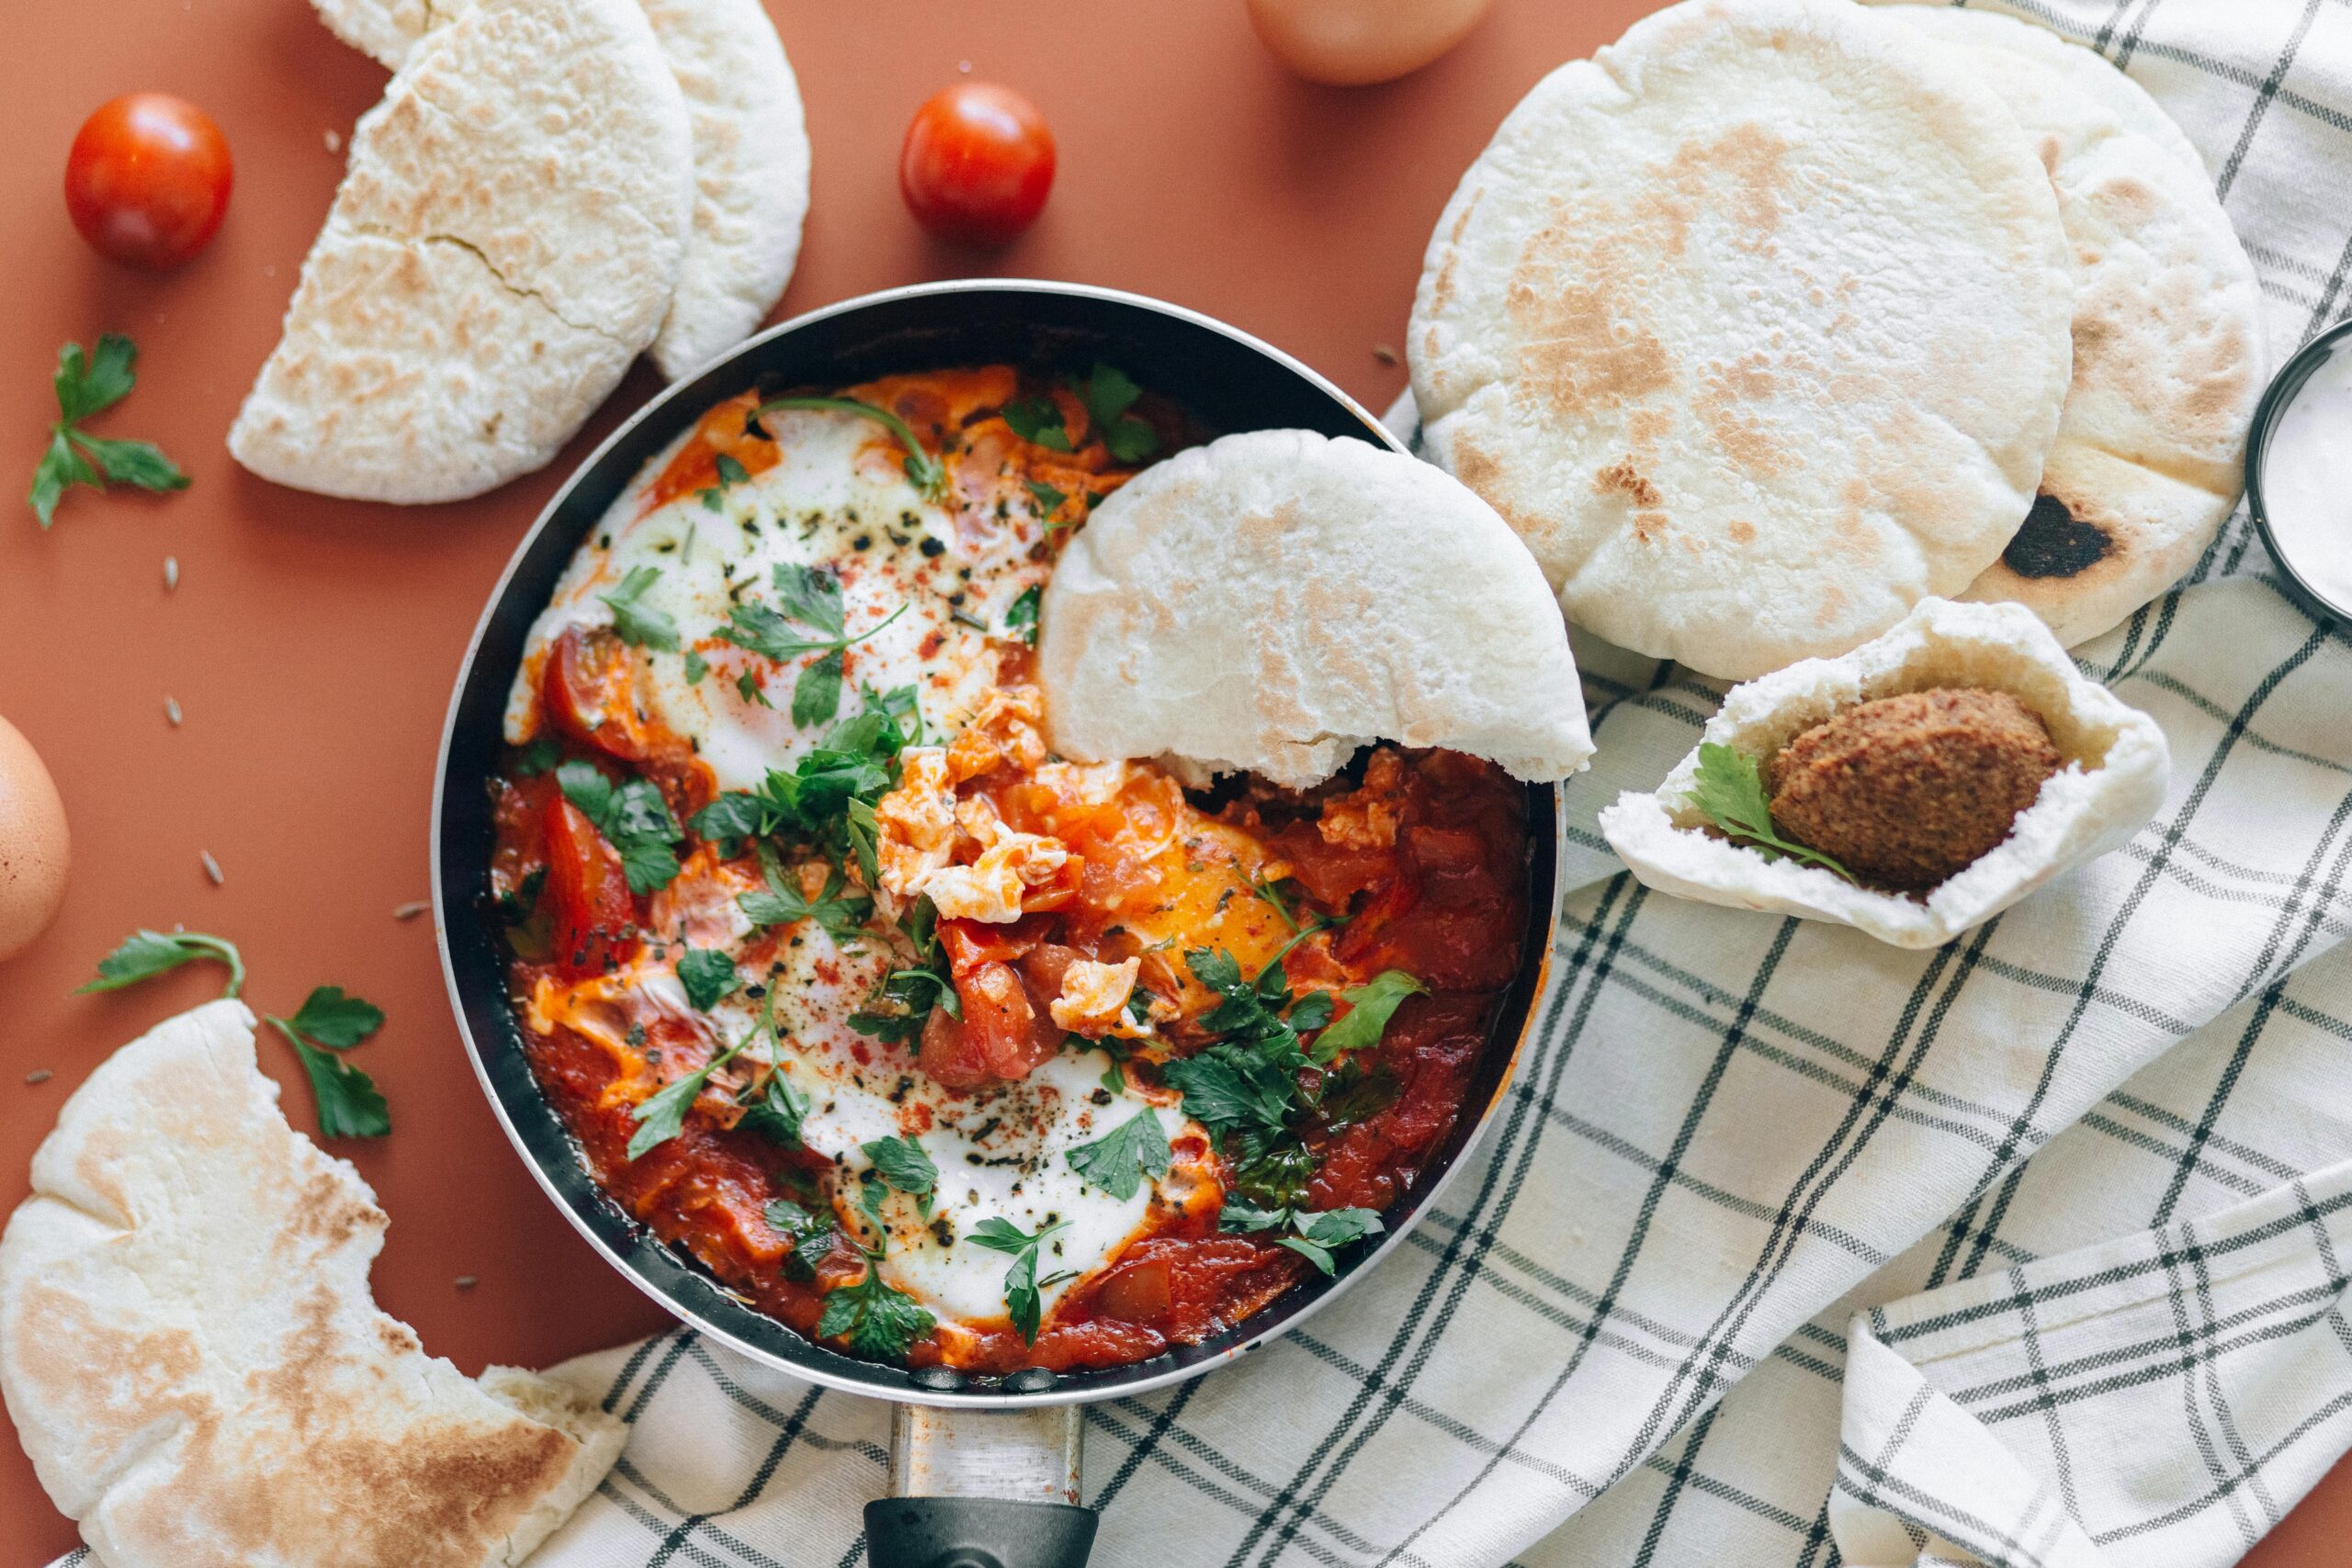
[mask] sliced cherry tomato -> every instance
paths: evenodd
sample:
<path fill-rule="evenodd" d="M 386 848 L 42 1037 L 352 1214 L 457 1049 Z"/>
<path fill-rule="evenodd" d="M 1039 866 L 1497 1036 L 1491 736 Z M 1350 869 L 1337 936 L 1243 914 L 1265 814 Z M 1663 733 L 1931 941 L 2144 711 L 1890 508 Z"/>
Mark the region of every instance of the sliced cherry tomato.
<path fill-rule="evenodd" d="M 951 972 L 959 979 L 986 964 L 1012 962 L 1028 953 L 1042 939 L 1038 922 L 1026 919 L 994 925 L 962 917 L 939 920 L 936 932 L 945 951 Z"/>
<path fill-rule="evenodd" d="M 1050 192 L 1056 167 L 1055 141 L 1043 116 L 1027 97 L 1007 87 L 985 83 L 962 83 L 943 91 L 923 104 L 910 122 L 902 146 L 899 176 L 902 196 L 914 216 L 926 229 L 946 239 L 986 244 L 1005 243 L 1036 219 Z"/>
<path fill-rule="evenodd" d="M 86 243 L 112 260 L 157 271 L 181 266 L 207 247 L 224 217 L 233 181 L 228 144 L 214 122 L 193 104 L 166 93 L 130 94 L 103 105 L 84 123 L 71 146 L 63 188 L 70 217 Z"/>
<path fill-rule="evenodd" d="M 588 818 L 566 799 L 556 798 L 545 815 L 548 876 L 544 893 L 553 911 L 554 962 L 573 977 L 597 974 L 622 957 L 628 943 L 620 932 L 633 921 L 634 908 L 620 856 L 601 836 Z"/>
<path fill-rule="evenodd" d="M 609 631 L 575 626 L 565 631 L 549 649 L 542 676 L 542 704 L 552 722 L 573 738 L 622 760 L 641 761 L 650 756 L 651 746 L 637 726 L 634 705 L 630 699 L 634 664 L 627 647 Z"/>

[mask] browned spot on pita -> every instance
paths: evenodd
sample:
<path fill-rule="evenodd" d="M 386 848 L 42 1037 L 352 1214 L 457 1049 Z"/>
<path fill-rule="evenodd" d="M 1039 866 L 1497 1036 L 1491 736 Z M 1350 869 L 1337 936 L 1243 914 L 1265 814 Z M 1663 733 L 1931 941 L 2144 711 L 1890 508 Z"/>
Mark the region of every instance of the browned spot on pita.
<path fill-rule="evenodd" d="M 1604 467 L 1595 475 L 1593 485 L 1595 492 L 1603 495 L 1622 492 L 1638 508 L 1654 509 L 1659 506 L 1662 498 L 1657 487 L 1635 468 L 1632 457 L 1628 457 L 1617 462 Z"/>
<path fill-rule="evenodd" d="M 2109 555 L 2114 542 L 2106 530 L 2075 515 L 2075 511 L 2057 496 L 2045 492 L 2038 494 L 2025 519 L 2003 552 L 2002 561 L 2012 571 L 2027 579 L 2073 579 L 2086 573 Z"/>
<path fill-rule="evenodd" d="M 1483 198 L 1484 187 L 1475 191 L 1457 217 L 1449 233 L 1449 243 L 1458 246 L 1476 210 Z"/>
<path fill-rule="evenodd" d="M 1844 591 L 1833 583 L 1824 585 L 1821 591 L 1816 619 L 1816 625 L 1826 627 L 1837 621 L 1846 610 L 1848 600 Z"/>
<path fill-rule="evenodd" d="M 201 1346 L 192 1333 L 173 1327 L 127 1335 L 121 1323 L 101 1318 L 82 1296 L 39 1279 L 21 1292 L 17 1322 L 6 1325 L 8 1337 L 26 1342 L 35 1334 L 78 1347 L 75 1356 L 26 1356 L 18 1359 L 19 1375 L 40 1391 L 51 1408 L 69 1414 L 79 1444 L 94 1450 L 115 1450 L 144 1428 L 175 1416 L 188 1423 L 212 1418 L 218 1407 L 197 1382 L 203 1359 Z"/>
<path fill-rule="evenodd" d="M 1747 472 L 1758 478 L 1771 478 L 1787 469 L 1790 458 L 1774 439 L 1763 421 L 1745 405 L 1767 400 L 1773 395 L 1776 384 L 1767 355 L 1759 350 L 1735 361 L 1712 364 L 1701 377 L 1701 390 L 1692 406 L 1724 453 Z"/>
<path fill-rule="evenodd" d="M 1743 520 L 1733 520 L 1728 524 L 1726 531 L 1730 538 L 1736 543 L 1746 545 L 1753 542 L 1757 536 L 1757 529 L 1753 524 Z"/>
<path fill-rule="evenodd" d="M 1668 527 L 1668 518 L 1664 512 L 1645 511 L 1634 513 L 1634 531 L 1637 539 L 1645 544 L 1654 543 L 1663 536 Z"/>
<path fill-rule="evenodd" d="M 1608 212 L 1583 211 L 1560 202 L 1550 221 L 1525 247 L 1507 288 L 1506 303 L 1519 335 L 1517 371 L 1523 390 L 1555 414 L 1574 417 L 1621 404 L 1671 387 L 1674 370 L 1662 343 L 1645 322 L 1631 286 L 1634 276 L 1663 238 L 1655 217 L 1648 223 Z"/>

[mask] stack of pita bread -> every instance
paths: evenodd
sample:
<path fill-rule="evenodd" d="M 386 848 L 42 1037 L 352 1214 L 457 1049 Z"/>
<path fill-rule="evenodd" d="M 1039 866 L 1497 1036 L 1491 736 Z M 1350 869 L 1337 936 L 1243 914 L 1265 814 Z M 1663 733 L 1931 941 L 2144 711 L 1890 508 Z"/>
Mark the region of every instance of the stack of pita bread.
<path fill-rule="evenodd" d="M 253 1015 L 226 998 L 170 1020 L 110 1057 L 69 1100 L 32 1161 L 32 1190 L 0 1236 L 0 1393 L 42 1484 L 107 1568 L 493 1568 L 521 1561 L 590 1495 L 617 1457 L 628 1430 L 621 1422 L 534 1372 L 494 1367 L 474 1381 L 424 1351 L 411 1328 L 375 1308 L 368 1278 L 388 1223 L 358 1173 L 292 1129 L 277 1109 L 277 1087 L 255 1066 Z"/>
<path fill-rule="evenodd" d="M 1617 44 L 1551 74 L 1516 109 L 1464 178 L 1434 232 L 1413 313 L 1408 351 L 1429 453 L 1491 502 L 1534 552 L 1569 619 L 1611 643 L 1736 680 L 1857 649 L 1931 596 L 2025 604 L 2069 647 L 2109 629 L 2192 567 L 2236 502 L 2243 440 L 2265 378 L 2254 275 L 2196 152 L 2147 95 L 2097 55 L 2024 23 L 1973 10 L 1831 0 L 1688 0 L 1637 23 Z"/>
<path fill-rule="evenodd" d="M 395 70 L 383 99 L 356 128 L 345 180 L 308 258 L 274 350 L 229 434 L 232 455 L 260 477 L 323 494 L 424 503 L 470 497 L 545 465 L 649 347 L 664 373 L 679 377 L 749 334 L 780 297 L 797 259 L 810 161 L 796 79 L 759 0 L 317 0 L 332 30 Z"/>

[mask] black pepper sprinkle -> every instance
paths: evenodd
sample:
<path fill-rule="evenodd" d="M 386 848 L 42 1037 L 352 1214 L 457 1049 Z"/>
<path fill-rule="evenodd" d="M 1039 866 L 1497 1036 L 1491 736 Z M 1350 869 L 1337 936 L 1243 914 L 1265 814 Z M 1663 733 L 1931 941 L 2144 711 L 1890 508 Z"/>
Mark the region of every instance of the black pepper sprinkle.
<path fill-rule="evenodd" d="M 935 558 L 944 553 L 945 547 L 944 542 L 935 537 L 925 536 L 919 546 L 920 553 L 926 558 Z"/>

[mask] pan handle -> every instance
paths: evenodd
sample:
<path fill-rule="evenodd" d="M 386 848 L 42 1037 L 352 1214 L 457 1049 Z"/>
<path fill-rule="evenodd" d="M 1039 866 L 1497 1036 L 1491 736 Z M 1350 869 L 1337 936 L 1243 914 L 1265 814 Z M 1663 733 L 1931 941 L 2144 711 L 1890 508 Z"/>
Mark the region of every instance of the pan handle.
<path fill-rule="evenodd" d="M 1098 1516 L 1080 1504 L 1083 1422 L 1076 1404 L 999 1411 L 898 1404 L 893 1407 L 889 1496 L 868 1504 L 865 1511 L 869 1568 L 1085 1568 L 1095 1534 Z"/>

